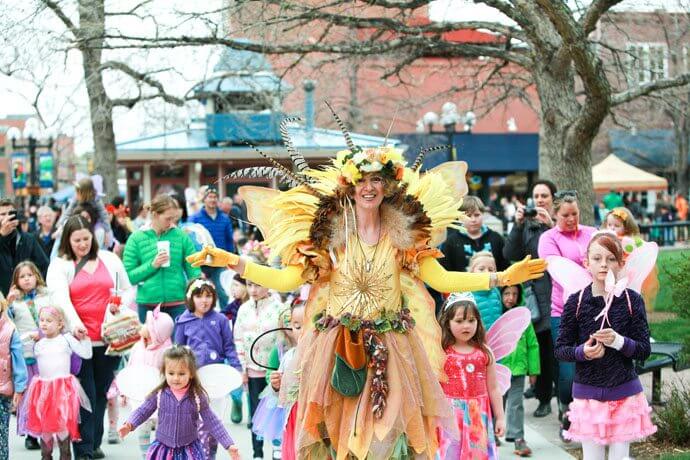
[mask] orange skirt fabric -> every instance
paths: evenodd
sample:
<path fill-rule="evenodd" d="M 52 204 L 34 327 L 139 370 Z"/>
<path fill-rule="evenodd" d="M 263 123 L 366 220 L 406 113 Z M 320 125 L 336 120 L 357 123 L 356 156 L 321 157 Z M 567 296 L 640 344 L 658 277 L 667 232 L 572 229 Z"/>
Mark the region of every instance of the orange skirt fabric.
<path fill-rule="evenodd" d="M 402 449 L 415 458 L 433 459 L 439 447 L 438 428 L 457 437 L 458 430 L 452 409 L 429 362 L 421 341 L 414 329 L 405 333 L 389 332 L 379 334 L 388 351 L 386 407 L 381 418 L 374 418 L 371 400 L 372 369 L 368 369 L 366 385 L 359 397 L 344 397 L 333 389 L 330 383 L 337 337 L 339 327 L 321 331 L 311 330 L 301 338 L 298 348 L 300 363 L 300 382 L 298 412 L 298 436 L 296 445 L 299 458 L 322 460 L 328 451 L 338 460 L 350 458 L 379 460 L 394 457 Z"/>

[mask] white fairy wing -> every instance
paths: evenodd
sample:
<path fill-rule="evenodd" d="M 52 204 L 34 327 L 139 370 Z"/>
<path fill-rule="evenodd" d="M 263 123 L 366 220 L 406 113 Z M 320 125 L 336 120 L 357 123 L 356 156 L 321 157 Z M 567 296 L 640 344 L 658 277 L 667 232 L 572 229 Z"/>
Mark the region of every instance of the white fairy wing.
<path fill-rule="evenodd" d="M 525 330 L 531 322 L 531 314 L 528 308 L 522 307 L 516 307 L 509 310 L 500 317 L 492 326 L 487 333 L 487 344 L 492 351 L 497 361 L 501 359 L 514 351 L 519 340 Z"/>
<path fill-rule="evenodd" d="M 640 246 L 635 248 L 628 257 L 623 268 L 621 276 L 628 276 L 628 288 L 629 288 L 641 294 L 642 284 L 655 267 L 659 249 L 656 243 L 645 242 Z"/>
<path fill-rule="evenodd" d="M 563 289 L 563 301 L 566 302 L 571 295 L 583 289 L 592 282 L 591 274 L 581 266 L 569 259 L 558 256 L 551 256 L 546 258 L 547 264 L 547 270 L 550 275 Z"/>
<path fill-rule="evenodd" d="M 198 371 L 198 376 L 202 385 L 206 391 L 210 399 L 216 399 L 224 396 L 242 385 L 242 376 L 237 370 L 230 366 L 223 364 L 211 364 L 201 367 Z"/>
<path fill-rule="evenodd" d="M 506 366 L 496 362 L 495 367 L 496 377 L 501 390 L 502 394 L 506 393 L 510 387 L 511 383 L 511 373 L 510 369 Z"/>
<path fill-rule="evenodd" d="M 121 394 L 135 401 L 144 401 L 149 394 L 160 384 L 162 378 L 159 370 L 151 366 L 141 365 L 133 365 L 123 368 L 117 375 L 116 380 L 117 386 Z"/>

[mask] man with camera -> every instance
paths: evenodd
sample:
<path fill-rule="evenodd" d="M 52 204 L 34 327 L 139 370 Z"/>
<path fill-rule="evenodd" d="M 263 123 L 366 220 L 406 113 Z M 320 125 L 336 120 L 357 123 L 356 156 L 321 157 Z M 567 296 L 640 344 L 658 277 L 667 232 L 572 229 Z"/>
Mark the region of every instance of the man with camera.
<path fill-rule="evenodd" d="M 7 296 L 11 283 L 13 271 L 18 263 L 25 260 L 29 260 L 35 263 L 45 278 L 49 261 L 39 242 L 33 234 L 23 232 L 19 226 L 20 220 L 17 216 L 17 211 L 13 201 L 4 197 L 0 202 L 0 289 L 3 295 Z"/>

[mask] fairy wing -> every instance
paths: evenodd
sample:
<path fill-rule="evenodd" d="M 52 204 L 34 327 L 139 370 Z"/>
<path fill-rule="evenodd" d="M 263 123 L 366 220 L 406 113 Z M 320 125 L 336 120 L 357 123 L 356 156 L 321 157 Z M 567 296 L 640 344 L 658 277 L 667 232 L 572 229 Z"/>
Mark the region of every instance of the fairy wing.
<path fill-rule="evenodd" d="M 250 221 L 259 228 L 265 239 L 269 235 L 271 230 L 270 220 L 274 209 L 271 203 L 276 196 L 280 193 L 278 190 L 265 187 L 251 186 L 240 186 L 238 192 L 243 199 L 247 207 L 247 214 Z"/>
<path fill-rule="evenodd" d="M 552 278 L 563 288 L 563 301 L 566 302 L 569 296 L 583 289 L 592 282 L 591 274 L 581 266 L 569 259 L 559 256 L 550 256 L 546 258 L 547 264 L 547 270 Z"/>
<path fill-rule="evenodd" d="M 628 257 L 624 266 L 622 275 L 627 275 L 628 279 L 628 287 L 636 292 L 641 293 L 643 283 L 655 267 L 659 249 L 656 243 L 645 242 L 633 250 Z"/>
<path fill-rule="evenodd" d="M 198 369 L 198 376 L 202 385 L 206 391 L 210 399 L 220 398 L 229 394 L 229 393 L 242 385 L 242 377 L 238 371 L 232 367 L 224 364 L 209 364 Z"/>
<path fill-rule="evenodd" d="M 151 366 L 143 365 L 132 365 L 124 368 L 117 374 L 116 381 L 120 393 L 135 401 L 144 401 L 149 394 L 161 383 L 161 375 L 159 370 Z"/>
<path fill-rule="evenodd" d="M 500 317 L 492 326 L 487 333 L 486 339 L 487 343 L 493 354 L 496 361 L 501 359 L 514 351 L 520 338 L 525 330 L 529 325 L 531 321 L 531 313 L 526 307 L 516 307 L 509 310 Z M 507 391 L 510 386 L 510 378 L 511 374 L 508 368 L 496 362 L 495 367 L 497 379 L 503 394 Z"/>

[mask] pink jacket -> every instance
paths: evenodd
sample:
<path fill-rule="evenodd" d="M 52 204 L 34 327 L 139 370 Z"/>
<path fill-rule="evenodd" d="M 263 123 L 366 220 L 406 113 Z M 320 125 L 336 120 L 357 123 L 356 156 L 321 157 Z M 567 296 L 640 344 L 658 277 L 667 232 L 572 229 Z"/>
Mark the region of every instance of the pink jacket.
<path fill-rule="evenodd" d="M 152 312 L 150 310 L 147 314 L 145 325 L 149 333 L 150 339 L 148 345 L 146 345 L 143 338 L 137 343 L 136 343 L 132 349 L 128 365 L 146 365 L 154 367 L 158 369 L 162 366 L 164 352 L 172 346 L 171 336 L 173 331 L 174 323 L 172 319 L 167 313 L 161 312 L 160 306 Z"/>
<path fill-rule="evenodd" d="M 567 258 L 582 266 L 586 255 L 586 250 L 592 235 L 597 229 L 589 226 L 579 225 L 577 232 L 563 232 L 557 225 L 541 235 L 538 246 L 538 254 L 540 258 L 545 258 L 551 256 L 561 256 Z M 564 304 L 563 297 L 563 289 L 556 281 L 552 279 L 551 308 L 551 317 L 560 317 L 562 313 Z"/>

